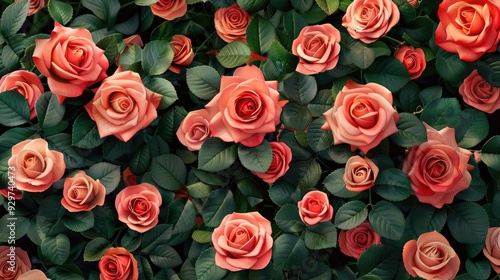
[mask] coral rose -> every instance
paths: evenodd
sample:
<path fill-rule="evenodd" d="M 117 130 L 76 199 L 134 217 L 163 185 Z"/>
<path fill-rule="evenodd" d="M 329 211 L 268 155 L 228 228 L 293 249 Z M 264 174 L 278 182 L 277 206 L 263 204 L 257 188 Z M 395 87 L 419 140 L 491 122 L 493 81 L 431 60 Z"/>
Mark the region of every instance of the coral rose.
<path fill-rule="evenodd" d="M 381 244 L 381 239 L 380 235 L 375 232 L 371 226 L 370 221 L 365 221 L 354 229 L 346 230 L 341 230 L 338 241 L 341 252 L 346 255 L 354 258 L 358 259 L 362 252 L 366 249 L 372 245 L 377 244 Z"/>
<path fill-rule="evenodd" d="M 394 57 L 400 61 L 407 69 L 411 79 L 415 79 L 421 76 L 426 67 L 426 62 L 425 55 L 423 49 L 419 48 L 414 48 L 413 46 L 403 45 L 397 49 L 394 53 Z"/>
<path fill-rule="evenodd" d="M 348 32 L 354 39 L 358 39 L 365 43 L 370 43 L 374 42 L 387 33 L 391 28 L 397 24 L 400 18 L 400 13 L 397 5 L 391 0 L 354 0 L 348 7 L 345 14 L 342 19 L 342 26 L 346 27 Z"/>
<path fill-rule="evenodd" d="M 474 70 L 463 82 L 460 86 L 458 90 L 463 99 L 465 103 L 481 111 L 488 113 L 492 113 L 498 109 L 500 109 L 500 87 L 495 87 L 491 85 L 480 76 L 477 70 Z"/>
<path fill-rule="evenodd" d="M 319 223 L 331 220 L 334 212 L 333 207 L 329 204 L 329 200 L 327 194 L 318 190 L 314 190 L 307 193 L 298 204 L 299 211 L 299 215 L 302 221 L 308 226 L 313 226 Z"/>
<path fill-rule="evenodd" d="M 187 11 L 187 0 L 160 0 L 150 6 L 150 7 L 153 14 L 162 18 L 170 21 L 180 17 L 184 16 Z"/>
<path fill-rule="evenodd" d="M 249 147 L 254 147 L 262 143 L 266 133 L 275 132 L 277 126 L 280 122 L 280 116 L 282 108 L 287 101 L 279 101 L 279 93 L 277 89 L 278 84 L 277 81 L 265 81 L 261 70 L 255 66 L 243 66 L 235 70 L 233 76 L 222 76 L 221 81 L 220 91 L 205 107 L 211 116 L 210 129 L 212 135 L 221 139 L 226 142 L 231 142 L 240 143 Z"/>
<path fill-rule="evenodd" d="M 138 131 L 147 127 L 157 117 L 157 113 L 156 109 L 161 101 L 161 95 L 153 92 L 145 87 L 138 73 L 130 71 L 124 71 L 120 66 L 113 75 L 105 79 L 95 93 L 93 100 L 86 105 L 85 108 L 89 115 L 96 123 L 101 138 L 111 135 L 115 136 L 122 141 L 126 142 L 132 138 Z"/>
<path fill-rule="evenodd" d="M 114 280 L 118 279 L 123 280 L 138 280 L 138 264 L 136 260 L 132 254 L 123 247 L 119 247 L 117 248 L 108 248 L 104 253 L 100 260 L 98 265 L 100 273 L 99 278 L 101 280 Z"/>
<path fill-rule="evenodd" d="M 172 47 L 174 52 L 174 56 L 171 64 L 168 69 L 175 73 L 180 74 L 182 67 L 188 66 L 192 62 L 194 58 L 194 54 L 191 43 L 191 40 L 187 37 L 183 35 L 174 35 L 170 43 Z"/>
<path fill-rule="evenodd" d="M 450 245 L 448 241 L 443 235 L 436 231 L 420 234 L 417 240 L 410 240 L 404 245 L 402 255 L 405 269 L 413 277 L 420 277 L 426 279 L 453 279 L 456 275 L 460 266 L 460 260 L 453 248 Z"/>
<path fill-rule="evenodd" d="M 225 8 L 221 8 L 216 11 L 214 17 L 214 23 L 216 31 L 220 38 L 226 42 L 229 43 L 235 40 L 246 42 L 246 29 L 251 20 L 251 18 L 248 12 L 238 6 L 237 4 L 234 4 L 229 7 Z"/>
<path fill-rule="evenodd" d="M 17 280 L 49 280 L 44 273 L 40 270 L 36 269 L 32 269 L 24 273 L 17 278 Z"/>
<path fill-rule="evenodd" d="M 365 85 L 358 84 L 352 81 L 348 81 L 344 87 L 337 95 L 333 108 L 324 113 L 326 123 L 321 128 L 325 130 L 331 129 L 334 137 L 334 144 L 346 143 L 351 145 L 351 150 L 359 149 L 365 154 L 371 149 L 377 146 L 385 138 L 398 131 L 396 124 L 399 119 L 398 113 L 392 106 L 393 98 L 391 92 L 386 88 L 378 84 L 373 83 L 369 83 Z"/>
<path fill-rule="evenodd" d="M 49 88 L 58 98 L 61 103 L 68 97 L 79 97 L 87 87 L 106 78 L 106 71 L 109 65 L 108 61 L 104 54 L 104 50 L 98 48 L 92 40 L 91 34 L 88 30 L 81 28 L 74 29 L 65 27 L 56 22 L 50 39 L 35 39 L 36 46 L 33 55 L 33 60 L 37 68 L 43 75 L 47 77 Z"/>
<path fill-rule="evenodd" d="M 271 164 L 266 172 L 257 172 L 253 171 L 251 172 L 260 178 L 265 182 L 268 183 L 273 183 L 280 178 L 287 172 L 289 168 L 289 164 L 292 159 L 292 153 L 290 148 L 283 142 L 269 142 L 272 150 L 272 160 Z"/>
<path fill-rule="evenodd" d="M 448 127 L 438 131 L 424 123 L 426 128 L 428 141 L 417 146 L 412 147 L 407 154 L 402 167 L 402 171 L 408 175 L 414 195 L 416 195 L 420 202 L 430 204 L 437 208 L 442 208 L 444 204 L 448 204 L 452 202 L 457 193 L 468 188 L 472 178 L 469 170 L 473 168 L 468 162 L 472 154 L 471 152 L 458 146 L 455 137 L 455 130 Z"/>
<path fill-rule="evenodd" d="M 37 192 L 42 192 L 46 190 L 55 182 L 63 177 L 66 167 L 63 154 L 57 151 L 49 150 L 47 141 L 43 139 L 39 138 L 32 140 L 25 140 L 17 144 L 12 147 L 12 156 L 8 161 L 8 165 L 15 167 L 15 178 L 16 186 L 20 191 Z"/>
<path fill-rule="evenodd" d="M 137 176 L 134 174 L 132 172 L 130 168 L 131 167 L 127 167 L 123 172 L 122 176 L 123 180 L 124 181 L 126 186 L 135 185 L 137 184 Z"/>
<path fill-rule="evenodd" d="M 500 227 L 490 227 L 488 231 L 485 241 L 485 246 L 483 249 L 483 253 L 485 257 L 489 260 L 491 266 L 496 273 L 500 275 Z"/>
<path fill-rule="evenodd" d="M 158 224 L 158 216 L 160 211 L 160 207 L 162 203 L 162 198 L 160 193 L 156 187 L 148 183 L 142 183 L 140 184 L 126 187 L 117 194 L 115 201 L 115 207 L 117 211 L 119 220 L 127 225 L 131 229 L 141 233 L 145 232 L 152 228 Z"/>
<path fill-rule="evenodd" d="M 341 38 L 340 33 L 337 29 L 330 24 L 322 24 L 320 25 L 306 26 L 301 31 L 297 38 L 293 41 L 292 48 L 292 53 L 300 58 L 296 70 L 298 72 L 307 75 L 315 74 L 333 69 L 336 66 L 339 59 L 340 47 L 339 43 Z"/>
<path fill-rule="evenodd" d="M 459 1 L 454 0 L 445 0 L 440 3 L 438 11 L 439 23 L 435 33 L 436 40 L 435 41 L 438 46 L 449 52 L 457 53 L 462 60 L 471 62 L 476 60 L 482 56 L 485 52 L 495 52 L 500 38 L 500 2 L 493 0 Z"/>
<path fill-rule="evenodd" d="M 345 165 L 345 172 L 343 176 L 343 180 L 346 185 L 347 190 L 354 192 L 360 192 L 366 190 L 370 188 L 374 185 L 378 175 L 379 169 L 373 161 L 368 158 L 363 158 L 357 155 L 349 158 Z"/>
<path fill-rule="evenodd" d="M 199 109 L 201 110 L 190 111 L 183 120 L 180 125 L 176 133 L 178 140 L 191 151 L 196 151 L 200 150 L 201 146 L 211 135 L 209 127 L 211 117 L 206 109 Z"/>
<path fill-rule="evenodd" d="M 89 176 L 83 171 L 79 171 L 74 177 L 64 179 L 63 197 L 61 200 L 61 204 L 70 212 L 76 212 L 89 211 L 97 206 L 101 206 L 104 204 L 106 193 L 106 189 L 99 180 L 95 180 Z"/>
<path fill-rule="evenodd" d="M 18 70 L 5 75 L 0 79 L 0 92 L 11 90 L 15 90 L 25 97 L 29 105 L 30 111 L 30 119 L 32 119 L 36 116 L 35 105 L 36 101 L 40 95 L 44 92 L 44 88 L 42 83 L 36 74 L 25 70 Z"/>
<path fill-rule="evenodd" d="M 0 248 L 0 279 L 5 280 L 15 280 L 23 274 L 31 269 L 31 262 L 27 252 L 18 247 L 1 245 Z"/>
<path fill-rule="evenodd" d="M 271 236 L 272 230 L 270 222 L 257 212 L 250 212 L 248 213 L 233 213 L 225 216 L 220 225 L 212 232 L 212 242 L 216 251 L 215 260 L 216 265 L 220 267 L 234 272 L 248 269 L 257 270 L 265 268 L 270 261 L 272 254 L 273 239 Z"/>

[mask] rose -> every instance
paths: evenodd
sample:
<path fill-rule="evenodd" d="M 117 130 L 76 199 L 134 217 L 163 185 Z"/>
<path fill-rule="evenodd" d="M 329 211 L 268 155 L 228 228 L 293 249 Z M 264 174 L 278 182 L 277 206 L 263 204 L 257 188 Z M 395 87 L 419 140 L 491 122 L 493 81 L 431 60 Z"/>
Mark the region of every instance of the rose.
<path fill-rule="evenodd" d="M 125 142 L 129 140 L 140 130 L 145 128 L 157 117 L 157 113 L 156 109 L 161 101 L 161 96 L 146 88 L 143 83 L 139 74 L 131 71 L 124 71 L 120 66 L 113 75 L 105 79 L 95 93 L 93 100 L 86 105 L 85 108 L 89 115 L 96 123 L 101 138 L 112 135 Z"/>
<path fill-rule="evenodd" d="M 9 187 L 1 189 L 0 190 L 0 194 L 6 198 L 8 199 L 10 197 L 14 197 L 15 200 L 19 200 L 22 199 L 22 191 L 17 188 L 18 187 L 13 186 L 13 188 L 9 188 L 12 186 L 9 186 Z"/>
<path fill-rule="evenodd" d="M 347 190 L 354 192 L 360 192 L 366 190 L 370 188 L 374 185 L 378 175 L 379 169 L 373 161 L 368 158 L 363 158 L 357 155 L 349 158 L 345 165 L 345 171 L 343 176 L 343 180 L 346 185 Z"/>
<path fill-rule="evenodd" d="M 65 178 L 63 190 L 63 197 L 61 200 L 61 204 L 70 212 L 76 212 L 89 211 L 98 206 L 103 206 L 106 194 L 106 189 L 99 180 L 95 180 L 83 171 L 79 171 L 73 178 Z"/>
<path fill-rule="evenodd" d="M 397 24 L 400 18 L 400 13 L 397 5 L 391 0 L 354 0 L 348 7 L 345 14 L 342 19 L 342 26 L 346 27 L 348 32 L 354 39 L 358 39 L 365 43 L 370 43 L 374 42 L 387 33 L 391 28 Z"/>
<path fill-rule="evenodd" d="M 191 151 L 196 151 L 200 150 L 201 146 L 211 135 L 209 127 L 211 117 L 206 109 L 199 109 L 201 110 L 190 111 L 186 116 L 181 122 L 179 127 L 176 133 L 178 140 Z"/>
<path fill-rule="evenodd" d="M 186 0 L 159 0 L 159 1 L 151 5 L 150 8 L 153 14 L 162 18 L 169 21 L 173 20 L 180 17 L 184 16 L 187 11 L 187 4 Z"/>
<path fill-rule="evenodd" d="M 420 48 L 414 48 L 413 46 L 403 45 L 397 49 L 394 53 L 394 57 L 400 61 L 404 65 L 408 71 L 410 75 L 411 79 L 415 79 L 421 76 L 426 67 L 426 63 L 424 51 Z"/>
<path fill-rule="evenodd" d="M 7 280 L 14 280 L 24 273 L 30 270 L 31 266 L 31 262 L 27 252 L 22 249 L 18 247 L 1 245 L 0 248 L 0 279 Z"/>
<path fill-rule="evenodd" d="M 117 211 L 119 220 L 127 225 L 131 229 L 141 233 L 145 232 L 154 227 L 158 224 L 158 217 L 160 210 L 159 208 L 162 203 L 162 198 L 160 193 L 156 187 L 148 183 L 142 183 L 137 185 L 128 186 L 119 192 L 115 200 L 115 207 Z"/>
<path fill-rule="evenodd" d="M 448 241 L 443 235 L 436 231 L 420 234 L 417 240 L 410 240 L 404 244 L 402 255 L 404 266 L 407 272 L 414 277 L 420 277 L 426 279 L 453 279 L 456 275 L 459 269 L 460 264 L 460 260 L 453 248 L 450 245 Z"/>
<path fill-rule="evenodd" d="M 253 171 L 251 172 L 260 178 L 265 182 L 268 183 L 273 183 L 280 178 L 287 172 L 289 168 L 289 164 L 292 159 L 292 153 L 290 148 L 283 142 L 269 142 L 272 150 L 272 161 L 269 167 L 266 172 L 257 172 Z"/>
<path fill-rule="evenodd" d="M 271 236 L 272 230 L 270 222 L 257 212 L 249 212 L 247 213 L 233 213 L 225 216 L 221 223 L 212 233 L 212 242 L 216 251 L 215 258 L 216 265 L 220 267 L 234 272 L 248 269 L 257 270 L 265 268 L 270 261 L 272 254 L 273 239 Z"/>
<path fill-rule="evenodd" d="M 286 101 L 278 101 L 279 95 L 277 88 L 277 81 L 265 81 L 261 70 L 255 66 L 243 66 L 235 70 L 232 77 L 226 76 L 222 76 L 221 81 L 220 91 L 205 107 L 208 111 L 210 116 L 213 116 L 210 121 L 210 129 L 212 136 L 217 137 L 226 142 L 233 142 L 242 144 L 249 147 L 254 147 L 262 143 L 266 133 L 276 131 L 276 126 L 280 121 L 280 115 L 283 107 Z"/>
<path fill-rule="evenodd" d="M 413 192 L 421 202 L 430 204 L 437 208 L 442 208 L 444 204 L 448 204 L 452 202 L 457 193 L 468 188 L 472 178 L 469 170 L 473 168 L 468 162 L 472 154 L 471 152 L 458 146 L 455 137 L 455 129 L 447 127 L 439 131 L 424 123 L 427 131 L 427 141 L 417 146 L 412 147 L 407 154 L 402 166 L 402 170 L 409 178 Z"/>
<path fill-rule="evenodd" d="M 174 52 L 174 56 L 171 64 L 169 68 L 172 72 L 179 74 L 183 66 L 188 66 L 192 62 L 194 58 L 194 54 L 191 43 L 191 40 L 187 37 L 183 35 L 174 35 L 171 40 L 170 44 L 172 47 Z"/>
<path fill-rule="evenodd" d="M 371 226 L 370 221 L 365 221 L 358 226 L 352 229 L 348 230 L 341 230 L 339 237 L 339 246 L 342 253 L 348 256 L 358 259 L 362 252 L 370 246 L 376 244 L 381 244 L 381 239 L 380 235 L 375 232 Z"/>
<path fill-rule="evenodd" d="M 29 16 L 33 15 L 44 7 L 48 4 L 48 0 L 30 0 L 29 9 L 27 15 L 28 16 Z M 15 2 L 18 2 L 22 0 L 20 0 L 15 0 Z"/>
<path fill-rule="evenodd" d="M 15 90 L 25 97 L 29 105 L 30 111 L 30 119 L 32 119 L 36 116 L 35 105 L 36 101 L 40 95 L 44 92 L 44 88 L 42 83 L 36 74 L 25 70 L 18 70 L 7 74 L 0 79 L 0 92 L 11 90 Z"/>
<path fill-rule="evenodd" d="M 17 278 L 17 280 L 49 280 L 41 270 L 36 269 L 32 269 L 24 273 Z"/>
<path fill-rule="evenodd" d="M 408 0 L 407 2 L 413 7 L 414 7 L 418 4 L 418 0 Z"/>
<path fill-rule="evenodd" d="M 483 249 L 483 253 L 485 257 L 489 260 L 491 266 L 496 273 L 500 273 L 500 227 L 489 227 L 485 241 L 485 246 Z"/>
<path fill-rule="evenodd" d="M 76 97 L 80 96 L 85 88 L 107 77 L 106 72 L 108 68 L 109 64 L 103 50 L 98 48 L 92 40 L 91 34 L 88 30 L 81 28 L 74 29 L 65 27 L 56 22 L 50 39 L 35 39 L 36 46 L 33 55 L 33 61 L 36 67 L 47 79 L 50 90 L 56 95 L 61 103 L 68 97 Z"/>
<path fill-rule="evenodd" d="M 126 186 L 135 185 L 137 184 L 137 176 L 134 174 L 132 172 L 130 168 L 131 167 L 127 167 L 123 172 L 122 177 L 124 181 Z"/>
<path fill-rule="evenodd" d="M 119 59 L 121 55 L 122 54 L 131 46 L 136 45 L 140 47 L 141 47 L 144 45 L 140 36 L 141 35 L 135 34 L 123 39 L 124 47 L 116 57 L 115 60 L 115 64 L 119 66 Z"/>
<path fill-rule="evenodd" d="M 292 48 L 292 53 L 300 58 L 296 70 L 298 72 L 307 75 L 315 74 L 332 69 L 336 66 L 339 59 L 340 47 L 339 43 L 341 38 L 340 33 L 337 29 L 330 24 L 324 24 L 320 25 L 307 26 L 303 28 L 297 38 L 293 41 Z"/>
<path fill-rule="evenodd" d="M 62 153 L 48 149 L 48 144 L 46 140 L 40 138 L 32 140 L 25 140 L 17 144 L 12 147 L 12 155 L 7 164 L 15 168 L 15 176 L 14 180 L 18 189 L 22 191 L 35 192 L 42 192 L 46 190 L 55 182 L 62 178 L 64 174 L 66 166 L 64 161 L 64 157 Z"/>
<path fill-rule="evenodd" d="M 346 143 L 351 145 L 351 150 L 358 148 L 365 154 L 371 149 L 376 146 L 384 139 L 390 135 L 398 131 L 396 124 L 399 118 L 397 111 L 392 106 L 393 99 L 391 92 L 386 88 L 378 84 L 373 83 L 369 83 L 365 85 L 359 84 L 349 80 L 337 96 L 333 108 L 324 113 L 326 122 L 321 128 L 325 130 L 331 129 L 334 137 L 334 144 Z"/>
<path fill-rule="evenodd" d="M 500 87 L 495 87 L 491 85 L 480 76 L 477 70 L 473 70 L 471 74 L 463 81 L 459 88 L 459 93 L 462 97 L 465 103 L 481 111 L 488 113 L 493 113 L 495 110 L 500 109 Z"/>
<path fill-rule="evenodd" d="M 482 56 L 485 52 L 495 52 L 500 38 L 500 4 L 496 1 L 487 0 L 467 1 L 445 0 L 439 5 L 438 13 L 439 23 L 435 33 L 436 37 L 435 41 L 438 46 L 449 52 L 457 53 L 462 60 L 471 62 L 476 60 Z"/>
<path fill-rule="evenodd" d="M 225 8 L 221 8 L 216 11 L 214 17 L 214 23 L 216 31 L 220 38 L 226 42 L 229 43 L 235 40 L 246 42 L 246 29 L 251 20 L 251 18 L 247 11 L 241 8 L 235 3 L 229 7 Z"/>
<path fill-rule="evenodd" d="M 333 207 L 329 204 L 329 200 L 327 194 L 317 190 L 308 192 L 297 204 L 299 209 L 299 215 L 302 221 L 308 226 L 313 226 L 319 223 L 331 220 L 334 212 Z"/>
<path fill-rule="evenodd" d="M 100 273 L 99 278 L 101 280 L 138 280 L 138 264 L 133 255 L 123 247 L 119 247 L 117 248 L 108 248 L 104 253 L 100 260 L 98 265 Z"/>

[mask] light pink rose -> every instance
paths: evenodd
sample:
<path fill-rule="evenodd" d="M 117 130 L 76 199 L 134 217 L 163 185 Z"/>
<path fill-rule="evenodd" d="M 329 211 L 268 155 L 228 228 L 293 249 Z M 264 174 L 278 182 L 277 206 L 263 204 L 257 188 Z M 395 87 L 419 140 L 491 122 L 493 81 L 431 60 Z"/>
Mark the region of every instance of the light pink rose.
<path fill-rule="evenodd" d="M 346 185 L 346 189 L 353 192 L 360 192 L 366 190 L 370 188 L 374 185 L 378 175 L 379 169 L 373 161 L 368 158 L 363 158 L 357 155 L 349 158 L 345 165 L 345 171 L 343 176 L 343 180 Z"/>
<path fill-rule="evenodd" d="M 272 249 L 273 243 L 271 223 L 257 212 L 250 212 L 246 213 L 235 213 L 225 216 L 220 225 L 212 232 L 212 242 L 216 251 L 215 260 L 216 265 L 220 267 L 234 272 L 248 269 L 257 270 L 265 268 L 270 261 L 272 254 Z"/>
<path fill-rule="evenodd" d="M 39 97 L 44 91 L 44 88 L 42 83 L 36 74 L 25 70 L 18 70 L 5 75 L 0 79 L 0 92 L 11 90 L 15 90 L 25 97 L 29 105 L 30 111 L 30 119 L 32 119 L 36 116 L 35 105 L 36 101 Z"/>
<path fill-rule="evenodd" d="M 369 83 L 365 85 L 359 84 L 349 80 L 344 87 L 337 95 L 333 108 L 323 114 L 327 122 L 321 128 L 325 130 L 332 130 L 334 138 L 334 144 L 346 143 L 351 145 L 351 150 L 359 149 L 365 154 L 371 149 L 377 146 L 385 138 L 398 131 L 396 124 L 399 119 L 399 115 L 392 105 L 393 100 L 392 93 L 386 88 L 378 84 L 373 83 Z"/>
<path fill-rule="evenodd" d="M 394 53 L 394 57 L 400 61 L 404 65 L 408 71 L 410 75 L 411 79 L 415 79 L 421 76 L 426 67 L 426 62 L 425 55 L 423 49 L 419 48 L 415 48 L 412 46 L 407 45 L 403 45 L 397 49 Z"/>
<path fill-rule="evenodd" d="M 500 87 L 495 87 L 491 85 L 480 76 L 477 70 L 473 70 L 471 74 L 463 81 L 459 88 L 459 93 L 462 97 L 465 103 L 479 110 L 490 114 L 500 108 Z"/>
<path fill-rule="evenodd" d="M 485 246 L 483 249 L 483 253 L 485 257 L 489 260 L 491 266 L 496 273 L 500 275 L 500 227 L 490 227 L 488 231 L 485 241 Z"/>
<path fill-rule="evenodd" d="M 79 171 L 74 177 L 64 179 L 63 197 L 61 200 L 61 204 L 70 212 L 76 212 L 89 211 L 98 206 L 102 206 L 104 203 L 106 194 L 106 190 L 103 184 L 99 180 L 95 180 L 83 171 Z"/>
<path fill-rule="evenodd" d="M 211 117 L 206 109 L 202 109 L 198 110 L 190 111 L 180 124 L 180 125 L 176 133 L 178 140 L 191 151 L 196 151 L 200 150 L 201 146 L 211 135 L 209 127 Z"/>
<path fill-rule="evenodd" d="M 257 172 L 253 171 L 251 172 L 260 178 L 265 182 L 268 183 L 273 183 L 278 179 L 282 177 L 287 172 L 289 168 L 289 164 L 292 159 L 292 153 L 290 148 L 283 142 L 270 142 L 271 147 L 272 151 L 272 161 L 270 166 L 266 172 Z"/>
<path fill-rule="evenodd" d="M 49 280 L 41 270 L 36 269 L 32 269 L 24 273 L 17 278 L 17 280 Z"/>
<path fill-rule="evenodd" d="M 370 221 L 365 221 L 354 229 L 346 230 L 341 230 L 338 241 L 341 252 L 346 255 L 354 258 L 358 259 L 362 252 L 372 245 L 377 244 L 381 244 L 381 239 L 380 235 L 375 232 L 371 226 Z"/>
<path fill-rule="evenodd" d="M 332 206 L 330 205 L 328 197 L 326 193 L 316 190 L 307 193 L 298 204 L 299 211 L 299 215 L 302 221 L 308 226 L 313 226 L 321 222 L 329 221 L 332 219 L 334 210 Z"/>
<path fill-rule="evenodd" d="M 170 44 L 174 51 L 174 56 L 171 64 L 169 68 L 172 72 L 179 74 L 181 71 L 182 67 L 188 66 L 193 61 L 194 57 L 194 52 L 192 48 L 191 39 L 183 35 L 178 34 L 173 36 L 171 42 L 170 40 Z"/>
<path fill-rule="evenodd" d="M 150 7 L 153 14 L 162 18 L 170 21 L 180 17 L 184 16 L 187 11 L 187 4 L 186 0 L 160 0 L 150 6 Z"/>
<path fill-rule="evenodd" d="M 251 20 L 251 18 L 247 11 L 241 8 L 235 3 L 229 7 L 225 8 L 220 8 L 215 12 L 214 19 L 214 23 L 216 31 L 220 38 L 226 42 L 229 43 L 235 40 L 246 42 L 246 29 Z"/>
<path fill-rule="evenodd" d="M 31 262 L 27 252 L 19 247 L 2 245 L 0 248 L 0 279 L 5 280 L 15 280 L 23 274 L 31 269 Z"/>
<path fill-rule="evenodd" d="M 104 253 L 100 260 L 98 265 L 100 273 L 99 278 L 101 280 L 137 280 L 139 277 L 138 264 L 136 260 L 132 254 L 123 247 L 116 248 L 108 248 Z"/>

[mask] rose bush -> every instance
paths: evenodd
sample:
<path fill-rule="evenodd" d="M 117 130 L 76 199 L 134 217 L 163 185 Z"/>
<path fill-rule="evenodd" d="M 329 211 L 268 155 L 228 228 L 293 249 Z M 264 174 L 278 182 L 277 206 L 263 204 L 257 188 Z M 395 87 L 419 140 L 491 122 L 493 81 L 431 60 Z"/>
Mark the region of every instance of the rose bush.
<path fill-rule="evenodd" d="M 26 98 L 29 105 L 30 111 L 30 119 L 32 119 L 36 116 L 35 105 L 37 98 L 44 92 L 44 88 L 39 78 L 34 73 L 23 70 L 19 70 L 10 73 L 4 76 L 0 80 L 0 93 L 9 90 L 13 90 L 17 91 Z"/>
<path fill-rule="evenodd" d="M 358 259 L 362 252 L 372 245 L 377 244 L 381 244 L 381 239 L 380 235 L 375 232 L 371 226 L 369 221 L 365 221 L 353 229 L 340 231 L 338 239 L 340 249 L 342 253 L 348 256 Z"/>
<path fill-rule="evenodd" d="M 302 199 L 303 200 L 298 201 L 297 205 L 299 209 L 299 215 L 303 223 L 309 226 L 313 226 L 321 222 L 328 221 L 332 219 L 334 210 L 332 206 L 330 205 L 328 197 L 326 193 L 319 191 L 311 191 L 306 193 Z"/>
<path fill-rule="evenodd" d="M 100 272 L 99 279 L 104 280 L 120 279 L 127 280 L 131 280 L 138 279 L 138 264 L 133 255 L 124 248 L 122 246 L 117 248 L 107 248 L 104 254 L 99 261 L 99 268 Z"/>
<path fill-rule="evenodd" d="M 98 206 L 102 206 L 105 200 L 106 190 L 103 184 L 99 180 L 95 180 L 89 176 L 83 171 L 79 171 L 76 175 L 70 178 L 66 178 L 64 182 L 63 197 L 61 203 L 68 211 L 73 212 L 89 211 Z"/>

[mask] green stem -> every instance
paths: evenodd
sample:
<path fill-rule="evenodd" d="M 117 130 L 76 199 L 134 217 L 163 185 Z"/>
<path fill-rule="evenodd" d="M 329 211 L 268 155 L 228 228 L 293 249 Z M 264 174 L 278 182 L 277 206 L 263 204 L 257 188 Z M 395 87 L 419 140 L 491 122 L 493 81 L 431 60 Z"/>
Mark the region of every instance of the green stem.
<path fill-rule="evenodd" d="M 382 37 L 393 41 L 397 43 L 399 44 L 397 45 L 400 45 L 404 44 L 404 41 L 401 41 L 389 36 L 385 35 Z"/>

